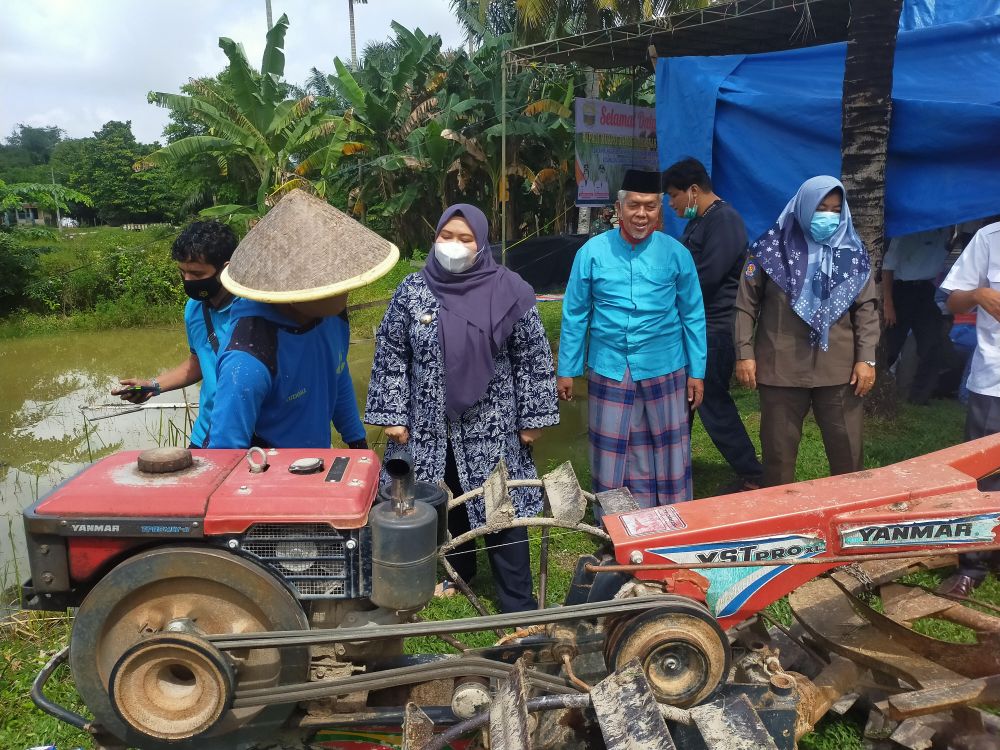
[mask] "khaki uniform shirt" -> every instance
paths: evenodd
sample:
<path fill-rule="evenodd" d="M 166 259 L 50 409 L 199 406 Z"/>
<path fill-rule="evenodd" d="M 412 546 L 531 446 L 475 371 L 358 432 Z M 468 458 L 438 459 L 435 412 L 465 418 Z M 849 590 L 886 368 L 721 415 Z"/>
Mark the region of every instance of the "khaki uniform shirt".
<path fill-rule="evenodd" d="M 737 359 L 756 359 L 756 381 L 762 385 L 809 388 L 849 384 L 855 363 L 875 360 L 875 352 L 880 334 L 876 289 L 871 277 L 847 312 L 829 330 L 829 347 L 827 351 L 810 343 L 810 328 L 793 310 L 785 293 L 754 263 L 754 267 L 747 265 L 741 275 L 737 294 L 734 337 Z"/>

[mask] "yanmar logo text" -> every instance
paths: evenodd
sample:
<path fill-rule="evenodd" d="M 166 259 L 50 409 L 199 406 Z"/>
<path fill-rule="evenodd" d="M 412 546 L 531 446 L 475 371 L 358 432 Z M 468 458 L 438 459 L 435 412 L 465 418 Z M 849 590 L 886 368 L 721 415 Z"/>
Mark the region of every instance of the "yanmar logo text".
<path fill-rule="evenodd" d="M 121 527 L 117 524 L 92 524 L 80 523 L 78 524 L 71 524 L 72 531 L 76 533 L 118 533 Z"/>
<path fill-rule="evenodd" d="M 990 513 L 956 518 L 937 518 L 898 523 L 872 524 L 839 527 L 842 548 L 883 547 L 922 545 L 956 545 L 994 542 L 994 529 L 1000 521 L 1000 514 Z"/>

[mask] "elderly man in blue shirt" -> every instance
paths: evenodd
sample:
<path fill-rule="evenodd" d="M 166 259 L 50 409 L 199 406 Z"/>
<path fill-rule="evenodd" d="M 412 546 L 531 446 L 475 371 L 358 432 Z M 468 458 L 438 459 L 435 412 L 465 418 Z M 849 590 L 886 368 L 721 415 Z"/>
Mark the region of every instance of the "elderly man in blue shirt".
<path fill-rule="evenodd" d="M 616 203 L 621 226 L 590 239 L 577 253 L 564 298 L 558 365 L 558 393 L 563 400 L 573 399 L 573 378 L 587 371 L 591 468 L 594 492 L 626 486 L 642 509 L 692 499 L 688 413 L 702 402 L 707 352 L 705 314 L 697 271 L 691 255 L 681 243 L 656 229 L 660 224 L 662 203 L 658 172 L 627 171 Z"/>

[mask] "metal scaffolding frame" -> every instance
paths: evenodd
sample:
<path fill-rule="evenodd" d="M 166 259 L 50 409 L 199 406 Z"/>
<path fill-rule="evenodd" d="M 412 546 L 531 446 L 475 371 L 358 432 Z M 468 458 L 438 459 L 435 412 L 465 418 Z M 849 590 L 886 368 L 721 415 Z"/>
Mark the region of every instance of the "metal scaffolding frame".
<path fill-rule="evenodd" d="M 524 46 L 503 52 L 501 65 L 502 89 L 501 121 L 503 186 L 508 188 L 506 172 L 506 96 L 508 65 L 577 64 L 596 70 L 649 67 L 654 52 L 656 57 L 701 56 L 765 53 L 846 41 L 852 16 L 852 0 L 733 0 L 699 9 L 669 14 L 659 18 Z M 506 265 L 508 189 L 501 200 L 501 245 L 502 263 Z"/>
<path fill-rule="evenodd" d="M 700 9 L 669 14 L 659 18 L 524 46 L 511 50 L 511 57 L 524 63 L 576 63 L 599 70 L 615 69 L 648 64 L 652 44 L 658 57 L 763 53 L 844 41 L 850 24 L 852 0 L 734 0 L 728 3 L 714 4 Z"/>

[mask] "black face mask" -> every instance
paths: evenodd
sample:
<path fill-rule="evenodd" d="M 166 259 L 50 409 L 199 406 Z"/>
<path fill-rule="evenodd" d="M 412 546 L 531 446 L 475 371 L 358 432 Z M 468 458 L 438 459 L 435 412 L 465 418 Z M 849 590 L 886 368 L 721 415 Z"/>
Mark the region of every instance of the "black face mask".
<path fill-rule="evenodd" d="M 193 300 L 206 302 L 210 300 L 219 292 L 222 287 L 221 283 L 217 275 L 208 278 L 197 280 L 183 280 L 184 292 Z"/>

